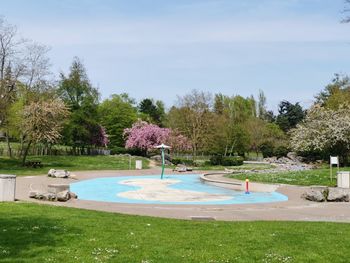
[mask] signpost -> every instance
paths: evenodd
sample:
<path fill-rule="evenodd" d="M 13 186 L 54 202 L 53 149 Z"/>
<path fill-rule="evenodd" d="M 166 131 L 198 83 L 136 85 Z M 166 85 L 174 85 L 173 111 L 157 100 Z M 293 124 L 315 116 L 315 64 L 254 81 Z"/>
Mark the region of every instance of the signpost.
<path fill-rule="evenodd" d="M 333 174 L 332 169 L 333 165 L 337 165 L 337 170 L 339 173 L 339 160 L 338 156 L 330 156 L 330 179 L 332 183 Z"/>
<path fill-rule="evenodd" d="M 161 154 L 162 164 L 161 179 L 163 179 L 164 172 L 165 166 L 165 154 L 164 150 L 166 149 L 170 149 L 171 147 L 166 145 L 162 143 L 162 144 L 155 147 L 156 148 L 161 149 Z"/>

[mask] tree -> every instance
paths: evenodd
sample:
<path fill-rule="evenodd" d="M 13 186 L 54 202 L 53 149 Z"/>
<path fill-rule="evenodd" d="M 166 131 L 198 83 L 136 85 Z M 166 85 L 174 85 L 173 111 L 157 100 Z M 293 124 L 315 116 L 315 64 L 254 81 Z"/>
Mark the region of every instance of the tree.
<path fill-rule="evenodd" d="M 194 90 L 189 94 L 185 95 L 181 97 L 178 97 L 177 106 L 172 107 L 168 115 L 168 119 L 170 127 L 177 130 L 182 134 L 189 138 L 192 144 L 192 149 L 193 157 L 194 159 L 199 150 L 204 150 L 209 138 L 212 131 L 213 113 L 211 112 L 212 98 L 210 94 Z"/>
<path fill-rule="evenodd" d="M 149 121 L 161 126 L 163 125 L 164 117 L 165 116 L 164 105 L 161 101 L 156 101 L 156 103 L 155 104 L 153 99 L 145 98 L 147 99 L 144 99 L 140 102 L 138 107 L 140 112 L 150 117 Z"/>
<path fill-rule="evenodd" d="M 298 125 L 295 129 L 291 131 L 291 147 L 298 152 L 308 153 L 312 152 L 316 153 L 320 153 L 324 156 L 331 155 L 337 155 L 342 156 L 343 161 L 346 163 L 350 148 L 350 109 L 348 105 L 342 105 L 338 110 L 328 109 L 319 105 L 314 105 L 308 112 L 304 121 Z"/>
<path fill-rule="evenodd" d="M 257 115 L 259 118 L 264 120 L 266 116 L 267 112 L 266 107 L 266 97 L 263 91 L 261 90 L 259 90 L 258 101 Z"/>
<path fill-rule="evenodd" d="M 282 101 L 279 105 L 278 113 L 279 111 L 279 113 L 277 117 L 276 122 L 282 130 L 286 132 L 295 127 L 301 121 L 302 121 L 305 116 L 305 113 L 301 106 L 297 103 L 293 104 L 288 101 Z"/>
<path fill-rule="evenodd" d="M 119 95 L 113 95 L 108 99 L 104 100 L 99 106 L 98 110 L 101 123 L 106 129 L 107 134 L 109 135 L 110 143 L 110 147 L 124 147 L 125 143 L 123 133 L 125 128 L 131 128 L 132 124 L 136 122 L 137 118 L 137 110 L 134 105 L 134 101 L 126 94 Z"/>
<path fill-rule="evenodd" d="M 326 86 L 323 91 L 322 91 L 316 96 L 316 100 L 315 104 L 318 104 L 325 107 L 332 109 L 338 109 L 340 105 L 350 103 L 350 81 L 349 77 L 345 75 L 335 74 L 335 76 L 331 83 Z"/>
<path fill-rule="evenodd" d="M 190 143 L 188 139 L 177 131 L 166 128 L 161 128 L 154 124 L 150 124 L 144 121 L 139 121 L 133 124 L 131 128 L 126 128 L 124 131 L 124 135 L 126 138 L 126 142 L 125 147 L 130 149 L 135 148 L 141 150 L 146 155 L 148 151 L 153 149 L 157 146 L 163 143 L 170 145 L 173 150 L 178 151 L 185 151 L 190 149 Z"/>
<path fill-rule="evenodd" d="M 0 18 L 0 127 L 5 131 L 9 155 L 12 156 L 12 152 L 10 143 L 9 110 L 19 97 L 25 98 L 26 104 L 29 104 L 33 98 L 38 99 L 38 94 L 42 94 L 39 89 L 48 89 L 50 86 L 46 78 L 49 74 L 49 60 L 47 56 L 48 49 L 44 46 L 37 43 L 32 42 L 28 40 L 24 41 L 18 37 L 16 27 L 6 22 L 4 19 Z"/>
<path fill-rule="evenodd" d="M 22 120 L 21 127 L 24 134 L 27 142 L 27 146 L 23 155 L 22 163 L 24 166 L 29 149 L 32 143 L 55 143 L 61 136 L 60 132 L 63 126 L 63 120 L 67 117 L 69 112 L 66 106 L 61 100 L 57 99 L 53 99 L 45 101 L 32 102 L 28 105 L 24 107 Z"/>
<path fill-rule="evenodd" d="M 97 89 L 93 88 L 87 76 L 86 70 L 83 64 L 78 58 L 74 58 L 73 62 L 70 68 L 70 73 L 66 77 L 62 72 L 59 84 L 58 92 L 60 97 L 70 109 L 71 113 L 69 120 L 66 124 L 63 131 L 64 137 L 63 137 L 65 144 L 72 145 L 74 150 L 78 147 L 81 147 L 81 151 L 84 152 L 84 147 L 92 145 L 94 141 L 93 139 L 100 130 L 98 120 L 98 104 L 99 94 Z"/>
<path fill-rule="evenodd" d="M 249 133 L 247 130 L 247 122 L 256 118 L 256 103 L 253 96 L 246 98 L 239 96 L 234 96 L 230 97 L 218 93 L 215 98 L 214 112 L 216 113 L 215 120 L 213 127 L 215 135 L 211 148 L 216 149 L 216 153 L 226 155 L 231 155 L 235 152 L 242 154 L 249 148 Z"/>
<path fill-rule="evenodd" d="M 345 0 L 345 4 L 346 6 L 344 9 L 344 13 L 348 13 L 350 11 L 349 7 L 347 7 L 350 3 L 350 0 Z M 347 23 L 350 22 L 350 17 L 348 16 L 343 19 L 342 20 L 343 23 Z"/>

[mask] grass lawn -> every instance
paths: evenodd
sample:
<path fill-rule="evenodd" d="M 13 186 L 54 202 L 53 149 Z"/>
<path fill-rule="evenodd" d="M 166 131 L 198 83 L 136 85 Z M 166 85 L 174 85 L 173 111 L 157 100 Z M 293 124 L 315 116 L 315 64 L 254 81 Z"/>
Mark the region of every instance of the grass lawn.
<path fill-rule="evenodd" d="M 129 157 L 119 156 L 35 156 L 28 157 L 28 161 L 33 160 L 40 160 L 44 166 L 41 168 L 30 168 L 21 166 L 21 161 L 16 159 L 11 159 L 4 157 L 0 157 L 0 174 L 31 175 L 43 174 L 47 174 L 48 170 L 52 168 L 57 169 L 66 169 L 70 171 L 85 170 L 116 170 L 129 169 Z M 143 168 L 148 168 L 149 161 L 145 158 L 133 157 L 131 159 L 131 168 L 134 169 L 135 167 L 135 159 L 143 159 Z"/>
<path fill-rule="evenodd" d="M 262 170 L 274 168 L 275 166 L 268 164 L 242 164 L 244 165 L 236 166 L 223 166 L 219 165 L 215 166 L 210 166 L 202 165 L 197 167 L 193 167 L 194 170 L 213 170 L 224 171 L 225 169 L 234 170 Z"/>
<path fill-rule="evenodd" d="M 333 169 L 333 178 L 332 182 L 330 179 L 330 173 L 329 168 L 324 167 L 318 169 L 303 171 L 296 171 L 276 173 L 272 173 L 256 174 L 252 173 L 242 174 L 236 174 L 230 175 L 227 177 L 244 180 L 248 178 L 253 182 L 277 183 L 297 185 L 301 185 L 306 186 L 313 185 L 336 186 L 336 168 Z M 350 167 L 345 167 L 340 170 L 350 171 Z"/>
<path fill-rule="evenodd" d="M 2 203 L 0 207 L 0 262 L 128 262 L 162 262 L 197 262 L 202 263 L 211 262 L 349 262 L 350 254 L 350 224 L 334 223 L 288 222 L 199 222 L 124 215 L 75 209 L 33 204 L 18 204 Z"/>

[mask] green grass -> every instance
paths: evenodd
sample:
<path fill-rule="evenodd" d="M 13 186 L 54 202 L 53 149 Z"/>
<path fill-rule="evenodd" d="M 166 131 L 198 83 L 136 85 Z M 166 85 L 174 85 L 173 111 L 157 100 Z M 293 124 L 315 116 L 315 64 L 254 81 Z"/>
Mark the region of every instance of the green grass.
<path fill-rule="evenodd" d="M 219 166 L 221 165 L 214 166 L 210 166 L 202 165 L 197 167 L 193 167 L 194 170 L 211 170 L 224 171 L 225 169 L 234 170 L 262 170 L 274 168 L 275 166 L 268 164 L 244 164 L 240 166 Z"/>
<path fill-rule="evenodd" d="M 276 183 L 299 185 L 306 186 L 313 185 L 336 186 L 336 169 L 333 169 L 333 178 L 331 182 L 330 177 L 330 172 L 329 168 L 322 167 L 318 169 L 303 171 L 296 171 L 276 173 L 270 173 L 256 174 L 252 173 L 242 174 L 237 174 L 229 175 L 228 177 L 237 179 L 244 180 L 248 178 L 253 182 Z M 350 167 L 344 167 L 346 168 L 341 168 L 341 170 L 350 171 Z"/>
<path fill-rule="evenodd" d="M 288 222 L 199 222 L 124 215 L 67 208 L 32 204 L 19 204 L 1 203 L 0 208 L 0 262 L 83 262 L 87 263 L 92 262 L 166 262 L 170 263 L 195 262 L 201 263 L 210 262 L 347 262 L 350 257 L 349 245 L 350 241 L 350 224 L 334 223 Z"/>
<path fill-rule="evenodd" d="M 11 159 L 4 157 L 0 157 L 0 174 L 30 175 L 47 174 L 48 170 L 52 168 L 57 169 L 66 169 L 70 171 L 87 170 L 125 170 L 129 169 L 129 157 L 119 156 L 30 156 L 27 161 L 34 160 L 40 160 L 44 166 L 41 168 L 30 168 L 21 166 L 21 161 L 17 159 Z M 134 169 L 135 167 L 135 159 L 142 159 L 144 168 L 148 167 L 149 162 L 146 158 L 132 157 L 131 162 L 131 168 Z"/>

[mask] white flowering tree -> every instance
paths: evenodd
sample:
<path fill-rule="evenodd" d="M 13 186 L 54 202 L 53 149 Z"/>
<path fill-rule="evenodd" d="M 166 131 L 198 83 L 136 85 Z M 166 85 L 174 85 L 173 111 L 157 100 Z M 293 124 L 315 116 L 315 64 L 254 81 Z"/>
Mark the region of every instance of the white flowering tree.
<path fill-rule="evenodd" d="M 346 160 L 350 150 L 350 107 L 344 105 L 335 110 L 325 108 L 315 104 L 308 112 L 306 117 L 302 123 L 298 124 L 296 128 L 291 131 L 291 146 L 295 151 L 302 152 L 317 152 L 325 154 L 333 154 L 341 156 Z"/>

